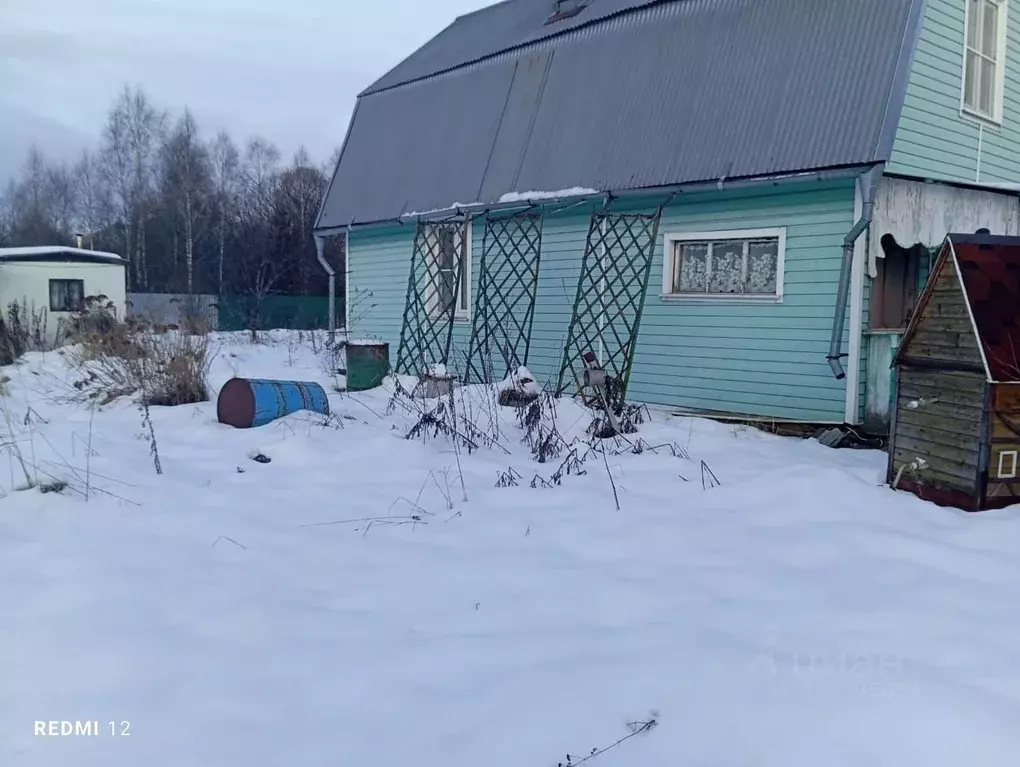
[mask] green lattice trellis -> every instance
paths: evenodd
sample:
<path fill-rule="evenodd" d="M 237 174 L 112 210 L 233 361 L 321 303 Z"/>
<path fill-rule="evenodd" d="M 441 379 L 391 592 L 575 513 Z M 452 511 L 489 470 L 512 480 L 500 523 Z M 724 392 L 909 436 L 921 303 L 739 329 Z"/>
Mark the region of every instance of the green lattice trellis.
<path fill-rule="evenodd" d="M 504 374 L 522 365 L 527 365 L 534 314 L 541 251 L 543 219 L 541 213 L 520 213 L 512 215 L 491 215 L 486 216 L 474 320 L 465 374 L 468 383 L 488 383 L 497 371 L 493 369 L 498 363 Z"/>
<path fill-rule="evenodd" d="M 650 214 L 626 214 L 601 211 L 592 214 L 570 325 L 557 384 L 557 392 L 561 394 L 571 387 L 582 397 L 586 395 L 581 378 L 584 365 L 581 357 L 587 350 L 600 355 L 602 367 L 618 384 L 618 403 L 624 402 L 648 285 L 662 207 Z"/>
<path fill-rule="evenodd" d="M 449 358 L 454 319 L 460 291 L 462 258 L 467 242 L 466 232 L 469 222 L 462 218 L 439 221 L 421 221 L 417 222 L 397 360 L 394 369 L 397 373 L 415 375 L 434 364 L 446 364 Z"/>

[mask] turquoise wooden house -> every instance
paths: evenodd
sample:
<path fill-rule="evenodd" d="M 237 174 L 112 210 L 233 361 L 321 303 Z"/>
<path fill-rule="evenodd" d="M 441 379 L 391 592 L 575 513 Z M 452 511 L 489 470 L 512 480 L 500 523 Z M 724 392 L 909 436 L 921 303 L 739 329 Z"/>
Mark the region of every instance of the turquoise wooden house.
<path fill-rule="evenodd" d="M 588 350 L 626 390 L 626 399 L 686 411 L 886 428 L 891 390 L 890 365 L 937 247 L 949 230 L 1020 235 L 1020 11 L 1004 0 L 508 0 L 459 18 L 359 95 L 335 173 L 318 217 L 316 235 L 347 237 L 347 325 L 355 334 L 387 341 L 397 372 L 414 373 L 441 361 L 467 381 L 497 379 L 524 362 L 547 388 L 574 389 Z"/>

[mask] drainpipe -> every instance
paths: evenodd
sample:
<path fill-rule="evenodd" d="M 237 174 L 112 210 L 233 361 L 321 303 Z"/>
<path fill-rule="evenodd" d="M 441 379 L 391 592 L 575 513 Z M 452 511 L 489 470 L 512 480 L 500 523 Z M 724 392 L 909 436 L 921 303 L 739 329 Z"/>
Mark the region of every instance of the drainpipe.
<path fill-rule="evenodd" d="M 882 172 L 882 165 L 875 165 L 859 177 L 862 206 L 862 214 L 843 238 L 843 258 L 838 286 L 830 347 L 827 359 L 836 379 L 842 379 L 846 376 L 840 359 L 845 356 L 842 351 L 842 340 L 852 272 L 854 246 L 859 237 L 869 226 L 873 216 L 875 192 L 878 180 Z"/>
<path fill-rule="evenodd" d="M 325 238 L 322 236 L 315 236 L 315 241 L 317 254 L 317 258 L 319 262 L 328 276 L 328 287 L 329 299 L 328 303 L 329 325 L 329 340 L 332 342 L 335 336 L 335 271 L 325 258 L 324 252 Z"/>

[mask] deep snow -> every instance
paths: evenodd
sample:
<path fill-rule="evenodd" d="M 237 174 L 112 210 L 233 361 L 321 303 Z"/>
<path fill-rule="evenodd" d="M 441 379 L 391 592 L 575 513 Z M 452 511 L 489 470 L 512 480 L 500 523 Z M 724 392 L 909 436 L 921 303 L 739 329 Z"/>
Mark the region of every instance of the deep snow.
<path fill-rule="evenodd" d="M 455 453 L 448 441 L 405 441 L 410 415 L 387 412 L 388 391 L 330 396 L 333 419 L 300 413 L 256 430 L 234 430 L 215 422 L 215 403 L 150 410 L 164 474 L 155 474 L 137 407 L 122 400 L 96 411 L 64 401 L 71 375 L 52 351 L 11 367 L 4 405 L 25 461 L 71 484 L 62 494 L 13 489 L 25 480 L 9 449 L 3 454 L 0 508 L 0 765 L 193 767 L 302 765 L 551 767 L 626 736 L 626 722 L 656 719 L 658 726 L 587 762 L 596 767 L 1014 766 L 1020 756 L 1020 516 L 1016 509 L 969 516 L 881 487 L 885 456 L 656 413 L 639 435 L 653 445 L 674 441 L 689 452 L 608 456 L 622 506 L 618 512 L 601 456 L 550 490 L 527 487 L 536 471 L 547 479 L 559 464 L 534 462 L 510 413 L 500 419 L 501 449 Z M 213 369 L 214 389 L 235 374 L 333 382 L 308 345 L 278 333 L 265 345 L 224 336 Z M 34 737 L 35 720 L 99 720 L 101 734 L 93 737 Z M 562 402 L 557 423 L 575 434 L 585 426 L 580 409 Z M 423 523 L 386 525 L 338 520 L 412 515 Z M 518 487 L 495 488 L 497 473 L 513 466 L 523 477 Z M 704 461 L 722 484 L 704 490 L 699 462 Z M 129 737 L 110 736 L 108 722 L 130 722 Z M 462 500 L 457 464 L 462 466 L 468 501 Z M 248 459 L 257 451 L 272 458 L 267 465 Z"/>

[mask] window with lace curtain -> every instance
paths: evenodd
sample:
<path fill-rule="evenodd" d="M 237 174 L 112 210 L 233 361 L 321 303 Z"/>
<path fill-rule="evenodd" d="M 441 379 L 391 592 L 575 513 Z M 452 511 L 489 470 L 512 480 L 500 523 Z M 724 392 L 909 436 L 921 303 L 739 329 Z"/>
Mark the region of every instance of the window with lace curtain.
<path fill-rule="evenodd" d="M 679 233 L 666 235 L 663 288 L 663 298 L 717 298 L 779 301 L 782 296 L 785 247 L 785 228 L 704 233 Z"/>
<path fill-rule="evenodd" d="M 966 0 L 966 39 L 964 61 L 963 112 L 999 123 L 1002 118 L 1006 46 L 1007 0 Z"/>

